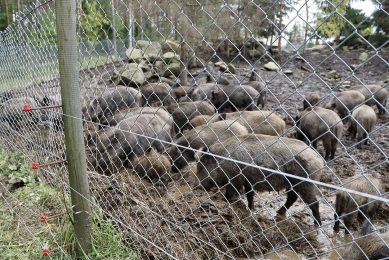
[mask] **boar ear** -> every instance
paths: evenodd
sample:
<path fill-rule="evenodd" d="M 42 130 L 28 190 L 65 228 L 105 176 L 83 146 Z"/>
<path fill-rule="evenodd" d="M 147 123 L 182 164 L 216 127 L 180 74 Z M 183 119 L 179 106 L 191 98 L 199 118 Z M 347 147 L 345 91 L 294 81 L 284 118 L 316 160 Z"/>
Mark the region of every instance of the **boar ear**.
<path fill-rule="evenodd" d="M 207 147 L 203 147 L 201 148 L 197 151 L 195 153 L 195 157 L 196 161 L 200 161 L 200 159 L 203 155 L 206 156 L 204 153 L 205 152 L 209 152 L 209 149 Z"/>
<path fill-rule="evenodd" d="M 218 94 L 218 91 L 212 91 L 211 94 L 212 99 L 213 98 L 218 96 L 219 92 Z"/>
<path fill-rule="evenodd" d="M 153 151 L 153 147 L 149 147 L 145 152 L 145 153 L 149 153 Z"/>

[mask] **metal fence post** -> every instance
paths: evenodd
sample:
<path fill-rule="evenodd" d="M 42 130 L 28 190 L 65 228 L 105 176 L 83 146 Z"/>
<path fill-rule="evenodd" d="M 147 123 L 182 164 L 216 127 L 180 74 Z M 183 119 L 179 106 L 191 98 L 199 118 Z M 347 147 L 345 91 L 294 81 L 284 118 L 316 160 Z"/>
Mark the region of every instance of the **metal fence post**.
<path fill-rule="evenodd" d="M 82 117 L 80 99 L 79 76 L 78 49 L 78 44 L 76 32 L 76 24 L 77 20 L 76 13 L 76 0 L 63 0 L 55 2 L 56 12 L 58 51 L 59 70 L 62 100 L 64 128 L 65 134 L 66 155 L 68 164 L 69 179 L 71 190 L 71 194 L 75 233 L 78 244 L 77 251 L 79 257 L 83 253 L 88 254 L 91 250 L 91 208 L 89 202 L 90 195 L 89 190 L 88 179 L 86 171 L 86 159 L 84 143 L 82 123 L 80 119 Z"/>

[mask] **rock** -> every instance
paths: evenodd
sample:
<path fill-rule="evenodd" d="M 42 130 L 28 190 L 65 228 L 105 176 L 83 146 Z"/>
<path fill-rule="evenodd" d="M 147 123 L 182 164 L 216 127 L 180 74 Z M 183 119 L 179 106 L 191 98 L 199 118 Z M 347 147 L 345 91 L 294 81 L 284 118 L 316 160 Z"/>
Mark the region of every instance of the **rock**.
<path fill-rule="evenodd" d="M 225 71 L 228 69 L 227 64 L 221 61 L 217 62 L 213 64 L 220 69 L 220 70 L 224 72 Z"/>
<path fill-rule="evenodd" d="M 166 68 L 165 63 L 162 61 L 159 60 L 155 62 L 154 67 L 155 71 L 159 74 L 163 74 L 165 72 Z"/>
<path fill-rule="evenodd" d="M 121 81 L 128 86 L 139 87 L 144 84 L 145 80 L 145 76 L 142 70 L 137 63 L 128 63 L 120 75 Z"/>
<path fill-rule="evenodd" d="M 287 69 L 282 72 L 287 75 L 292 75 L 293 73 L 293 71 L 289 69 Z"/>
<path fill-rule="evenodd" d="M 236 67 L 232 64 L 230 63 L 226 66 L 228 67 L 228 71 L 233 74 L 236 74 Z"/>
<path fill-rule="evenodd" d="M 180 60 L 180 56 L 177 54 L 173 52 L 167 52 L 165 53 L 161 56 L 162 60 L 166 62 L 168 64 L 173 61 L 179 62 Z"/>
<path fill-rule="evenodd" d="M 181 72 L 181 68 L 180 63 L 176 62 L 175 62 L 168 64 L 168 65 L 163 75 L 163 76 L 167 77 L 173 75 L 177 77 Z"/>
<path fill-rule="evenodd" d="M 234 65 L 230 63 L 228 65 L 224 62 L 220 61 L 218 63 L 217 61 L 214 65 L 220 69 L 220 71 L 225 72 L 229 72 L 233 74 L 237 73 L 236 72 L 236 69 Z"/>
<path fill-rule="evenodd" d="M 368 53 L 367 52 L 363 52 L 359 55 L 358 59 L 361 61 L 366 61 L 369 57 Z"/>
<path fill-rule="evenodd" d="M 126 56 L 128 57 L 129 61 L 129 62 L 133 62 L 138 63 L 143 59 L 143 53 L 141 49 L 133 48 L 134 47 L 129 47 L 126 51 Z"/>
<path fill-rule="evenodd" d="M 271 71 L 278 71 L 279 69 L 279 67 L 273 62 L 269 62 L 267 63 L 263 66 L 266 70 Z"/>
<path fill-rule="evenodd" d="M 347 80 L 344 81 L 340 84 L 345 88 L 350 88 L 351 86 L 351 81 Z"/>
<path fill-rule="evenodd" d="M 177 54 L 180 52 L 180 45 L 177 41 L 171 40 L 167 40 L 162 43 L 162 48 L 164 52 L 173 52 Z"/>
<path fill-rule="evenodd" d="M 158 42 L 153 42 L 141 40 L 139 40 L 136 45 L 144 52 L 144 57 L 151 62 L 159 58 L 160 53 L 161 55 L 162 48 L 160 43 Z"/>

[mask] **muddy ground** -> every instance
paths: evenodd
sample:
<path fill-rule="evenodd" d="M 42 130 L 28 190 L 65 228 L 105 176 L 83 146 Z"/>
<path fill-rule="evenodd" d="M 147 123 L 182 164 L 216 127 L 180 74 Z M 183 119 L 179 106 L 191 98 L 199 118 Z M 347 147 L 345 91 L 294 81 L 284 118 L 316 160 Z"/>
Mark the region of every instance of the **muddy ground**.
<path fill-rule="evenodd" d="M 181 259 L 191 259 L 258 258 L 274 259 L 289 257 L 293 259 L 315 257 L 337 259 L 343 250 L 341 246 L 344 242 L 343 231 L 339 237 L 334 237 L 332 231 L 333 219 L 334 191 L 322 188 L 323 197 L 320 202 L 320 209 L 323 225 L 319 231 L 315 230 L 310 210 L 300 200 L 292 206 L 283 220 L 277 219 L 276 210 L 285 202 L 286 194 L 273 192 L 256 194 L 255 199 L 256 209 L 251 213 L 245 205 L 246 201 L 243 197 L 231 204 L 226 203 L 221 192 L 213 191 L 208 193 L 192 187 L 196 164 L 192 164 L 180 174 L 172 175 L 172 180 L 167 186 L 155 185 L 141 179 L 129 169 L 110 176 L 103 176 L 90 169 L 91 189 L 96 201 L 127 235 L 129 241 L 137 241 L 145 258 L 158 258 L 175 257 Z M 269 92 L 265 109 L 276 111 L 288 122 L 287 136 L 293 136 L 293 119 L 302 105 L 302 95 L 317 91 L 323 95 L 323 104 L 327 101 L 326 97 L 333 91 L 342 90 L 359 83 L 372 84 L 389 80 L 389 49 L 376 53 L 361 49 L 340 50 L 335 53 L 329 49 L 318 51 L 312 51 L 302 55 L 303 59 L 298 58 L 293 54 L 286 54 L 280 59 L 284 69 L 289 69 L 294 73 L 285 77 L 283 73 L 263 70 L 263 65 L 254 60 L 234 59 L 233 63 L 237 68 L 236 82 L 246 80 L 251 68 L 249 63 L 255 63 L 262 80 L 266 81 Z M 380 116 L 370 143 L 361 149 L 354 147 L 354 140 L 346 133 L 338 150 L 335 159 L 328 163 L 330 170 L 322 181 L 333 184 L 364 171 L 372 171 L 389 178 L 389 128 L 388 124 L 389 114 Z M 109 73 L 123 65 L 116 63 L 81 72 L 83 94 L 94 92 Z M 383 227 L 387 233 L 389 209 L 388 205 L 382 205 L 378 212 L 375 222 L 376 227 Z M 360 53 L 368 51 L 370 58 L 362 63 L 358 58 Z M 61 148 L 53 147 L 52 140 L 50 148 L 58 157 L 62 156 Z M 58 91 L 57 84 L 53 82 L 53 93 Z M 319 144 L 318 150 L 323 155 L 323 147 Z M 15 140 L 20 139 L 20 135 L 15 135 Z M 43 141 L 47 136 L 38 136 Z M 48 159 L 51 153 L 44 154 Z M 62 134 L 48 133 L 52 136 Z"/>

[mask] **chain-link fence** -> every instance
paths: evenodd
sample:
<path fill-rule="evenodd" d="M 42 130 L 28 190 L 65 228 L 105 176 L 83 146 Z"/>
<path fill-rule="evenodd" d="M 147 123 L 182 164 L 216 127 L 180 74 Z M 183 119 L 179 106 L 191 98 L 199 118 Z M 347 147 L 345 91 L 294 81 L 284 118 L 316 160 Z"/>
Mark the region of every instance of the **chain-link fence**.
<path fill-rule="evenodd" d="M 229 258 L 277 258 L 376 259 L 389 257 L 388 212 L 389 136 L 387 98 L 389 46 L 385 29 L 374 24 L 370 27 L 376 34 L 367 35 L 365 25 L 375 14 L 359 20 L 350 20 L 343 9 L 353 5 L 347 1 L 182 1 L 174 0 L 158 1 L 117 0 L 113 1 L 80 1 L 78 5 L 79 73 L 84 131 L 92 205 L 101 209 L 105 217 L 111 219 L 125 235 L 127 241 L 135 241 L 142 258 L 214 259 Z M 0 34 L 0 76 L 1 82 L 0 139 L 3 148 L 24 153 L 34 162 L 38 162 L 41 180 L 69 191 L 64 148 L 64 138 L 57 57 L 54 1 L 37 3 L 16 17 L 16 22 Z M 389 19 L 387 2 L 365 1 L 383 18 Z M 342 24 L 343 36 L 330 41 L 325 35 L 326 30 L 338 30 Z M 321 18 L 314 17 L 317 10 L 324 10 Z"/>

